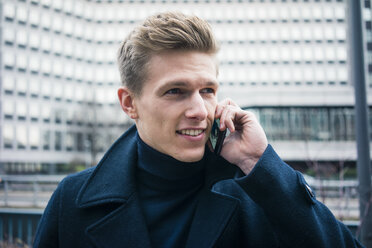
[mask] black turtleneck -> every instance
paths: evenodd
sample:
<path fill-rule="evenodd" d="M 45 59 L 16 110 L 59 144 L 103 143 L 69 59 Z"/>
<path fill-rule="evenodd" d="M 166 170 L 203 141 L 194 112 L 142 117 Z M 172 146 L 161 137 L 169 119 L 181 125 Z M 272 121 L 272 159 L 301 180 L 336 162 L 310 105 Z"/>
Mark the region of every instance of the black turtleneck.
<path fill-rule="evenodd" d="M 186 242 L 198 200 L 198 196 L 202 188 L 204 180 L 204 158 L 200 161 L 191 163 L 182 162 L 155 150 L 142 141 L 137 133 L 138 155 L 138 168 L 137 177 L 139 194 L 142 208 L 146 221 L 150 237 L 153 247 L 184 247 Z"/>

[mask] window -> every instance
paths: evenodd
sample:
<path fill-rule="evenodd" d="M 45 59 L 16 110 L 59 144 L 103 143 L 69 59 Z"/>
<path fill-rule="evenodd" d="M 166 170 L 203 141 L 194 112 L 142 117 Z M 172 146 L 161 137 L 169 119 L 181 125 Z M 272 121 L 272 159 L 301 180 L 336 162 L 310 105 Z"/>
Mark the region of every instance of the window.
<path fill-rule="evenodd" d="M 15 82 L 14 78 L 8 75 L 5 75 L 3 78 L 3 88 L 5 92 L 5 93 L 9 94 L 13 93 L 15 84 Z"/>
<path fill-rule="evenodd" d="M 31 79 L 29 82 L 29 91 L 32 97 L 38 97 L 40 89 L 39 87 L 40 85 L 38 80 L 36 79 Z"/>
<path fill-rule="evenodd" d="M 40 113 L 40 106 L 36 103 L 30 103 L 29 108 L 29 112 L 31 120 L 32 121 L 38 121 Z"/>
<path fill-rule="evenodd" d="M 17 67 L 19 71 L 24 72 L 26 71 L 27 65 L 27 56 L 23 53 L 18 53 L 17 56 Z"/>
<path fill-rule="evenodd" d="M 49 99 L 51 95 L 51 87 L 50 82 L 46 81 L 42 81 L 44 82 L 41 82 L 42 87 L 41 88 L 42 93 L 44 97 L 44 98 Z"/>
<path fill-rule="evenodd" d="M 10 2 L 6 2 L 3 7 L 3 14 L 6 20 L 8 20 L 12 21 L 14 19 L 15 15 L 15 6 L 14 4 Z"/>
<path fill-rule="evenodd" d="M 61 60 L 58 60 L 56 59 L 53 64 L 53 74 L 57 77 L 61 77 L 63 73 L 63 65 Z"/>
<path fill-rule="evenodd" d="M 5 42 L 6 45 L 13 45 L 13 44 L 15 40 L 15 32 L 14 30 L 9 28 L 3 27 L 3 38 Z"/>
<path fill-rule="evenodd" d="M 27 91 L 27 80 L 25 78 L 19 77 L 17 80 L 17 90 L 18 94 L 23 96 L 26 95 Z"/>
<path fill-rule="evenodd" d="M 6 69 L 12 69 L 14 67 L 15 63 L 15 57 L 13 53 L 9 51 L 5 50 L 4 52 L 3 50 L 3 64 L 4 64 Z"/>
<path fill-rule="evenodd" d="M 45 13 L 42 13 L 41 20 L 41 26 L 44 28 L 42 29 L 48 30 L 50 29 L 52 21 L 51 15 L 47 12 L 43 12 Z"/>
<path fill-rule="evenodd" d="M 17 18 L 19 23 L 25 24 L 27 21 L 27 10 L 24 6 L 20 5 L 18 5 L 17 8 Z"/>
<path fill-rule="evenodd" d="M 29 24 L 30 22 L 31 26 L 36 27 L 39 25 L 40 21 L 40 12 L 36 9 L 31 9 L 29 13 L 30 13 L 29 20 Z"/>
<path fill-rule="evenodd" d="M 29 67 L 30 71 L 36 74 L 39 72 L 40 68 L 40 60 L 38 56 L 31 56 L 30 59 L 29 63 Z"/>
<path fill-rule="evenodd" d="M 42 115 L 44 122 L 50 122 L 51 116 L 50 118 L 51 114 L 51 107 L 48 105 L 43 105 L 42 108 Z"/>
<path fill-rule="evenodd" d="M 18 120 L 24 120 L 22 121 L 26 120 L 27 110 L 27 106 L 25 102 L 17 102 L 16 107 L 17 117 L 18 115 Z"/>
<path fill-rule="evenodd" d="M 66 137 L 66 150 L 69 151 L 73 151 L 74 149 L 74 143 L 75 145 L 74 138 L 74 133 L 70 132 L 67 132 Z"/>
<path fill-rule="evenodd" d="M 36 33 L 32 32 L 31 31 L 29 38 L 29 43 L 30 47 L 34 50 L 38 50 L 40 45 L 39 46 L 40 40 L 40 35 Z"/>
<path fill-rule="evenodd" d="M 54 32 L 59 33 L 62 31 L 63 24 L 63 20 L 61 16 L 59 15 L 54 15 L 53 18 L 53 28 Z"/>
<path fill-rule="evenodd" d="M 44 52 L 49 53 L 51 48 L 51 39 L 49 35 L 44 35 L 43 37 L 42 35 L 41 42 L 41 48 Z"/>
<path fill-rule="evenodd" d="M 40 129 L 37 127 L 31 127 L 30 129 L 29 138 L 30 148 L 33 150 L 35 150 L 39 148 L 40 144 Z"/>
<path fill-rule="evenodd" d="M 28 134 L 26 126 L 18 126 L 17 125 L 16 130 L 17 148 L 20 149 L 25 149 L 27 145 L 27 140 Z"/>
<path fill-rule="evenodd" d="M 2 102 L 3 108 L 4 118 L 7 119 L 11 119 L 13 118 L 14 110 L 14 102 L 8 101 L 4 101 Z"/>
<path fill-rule="evenodd" d="M 2 133 L 3 139 L 3 147 L 6 148 L 13 148 L 13 141 L 15 137 L 14 128 L 12 125 L 4 124 L 2 127 L 3 135 Z"/>
<path fill-rule="evenodd" d="M 51 138 L 50 131 L 48 130 L 44 130 L 42 131 L 43 143 L 43 149 L 45 150 L 49 150 L 50 148 L 51 143 L 50 138 Z"/>
<path fill-rule="evenodd" d="M 56 100 L 61 100 L 63 96 L 63 87 L 61 83 L 57 82 L 55 82 L 54 85 L 53 89 L 54 91 L 54 96 Z"/>
<path fill-rule="evenodd" d="M 65 19 L 64 22 L 64 31 L 63 29 L 64 34 L 68 36 L 72 36 L 74 24 L 70 18 L 69 19 Z"/>
<path fill-rule="evenodd" d="M 42 63 L 41 61 L 41 70 L 43 74 L 47 76 L 50 75 L 51 71 L 51 62 L 49 58 L 45 57 L 41 59 Z"/>

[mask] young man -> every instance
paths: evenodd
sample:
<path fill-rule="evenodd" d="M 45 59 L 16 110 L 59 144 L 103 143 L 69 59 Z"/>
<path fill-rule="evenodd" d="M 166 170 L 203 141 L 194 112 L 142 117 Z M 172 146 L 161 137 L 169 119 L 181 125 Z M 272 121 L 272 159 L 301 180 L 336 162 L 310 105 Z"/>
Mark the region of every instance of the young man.
<path fill-rule="evenodd" d="M 280 159 L 268 143 L 264 132 L 252 113 L 241 110 L 234 102 L 228 99 L 218 103 L 216 97 L 218 86 L 218 64 L 216 58 L 218 47 L 208 24 L 199 18 L 176 13 L 164 13 L 150 17 L 133 31 L 121 45 L 118 60 L 123 86 L 117 91 L 122 109 L 136 123 L 107 152 L 97 167 L 69 176 L 62 181 L 53 195 L 40 222 L 35 241 L 35 247 L 240 247 L 361 247 L 343 224 L 337 221 L 328 209 L 317 200 L 300 173 L 293 170 Z M 207 145 L 214 119 L 220 119 L 220 128 L 231 132 L 224 142 L 220 156 L 213 154 Z"/>

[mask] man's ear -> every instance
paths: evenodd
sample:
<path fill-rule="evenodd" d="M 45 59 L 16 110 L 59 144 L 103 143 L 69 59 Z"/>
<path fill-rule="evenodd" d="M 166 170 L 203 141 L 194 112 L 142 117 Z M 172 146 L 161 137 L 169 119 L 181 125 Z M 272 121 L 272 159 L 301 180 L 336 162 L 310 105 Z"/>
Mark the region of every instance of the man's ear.
<path fill-rule="evenodd" d="M 126 114 L 132 119 L 134 119 L 134 120 L 138 118 L 138 115 L 137 110 L 134 103 L 134 94 L 126 87 L 120 87 L 118 90 L 118 96 L 120 103 L 121 107 Z"/>

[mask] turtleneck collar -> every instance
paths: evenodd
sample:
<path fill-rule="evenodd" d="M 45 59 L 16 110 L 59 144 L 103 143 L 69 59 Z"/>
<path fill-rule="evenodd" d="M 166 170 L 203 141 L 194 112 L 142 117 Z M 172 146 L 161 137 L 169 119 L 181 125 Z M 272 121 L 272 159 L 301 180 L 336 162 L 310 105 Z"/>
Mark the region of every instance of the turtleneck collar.
<path fill-rule="evenodd" d="M 137 133 L 138 166 L 139 170 L 138 177 L 140 183 L 155 189 L 163 190 L 172 189 L 184 189 L 200 185 L 204 179 L 205 158 L 202 159 L 196 162 L 183 162 L 175 159 L 154 149 L 148 145 L 141 139 Z"/>

